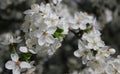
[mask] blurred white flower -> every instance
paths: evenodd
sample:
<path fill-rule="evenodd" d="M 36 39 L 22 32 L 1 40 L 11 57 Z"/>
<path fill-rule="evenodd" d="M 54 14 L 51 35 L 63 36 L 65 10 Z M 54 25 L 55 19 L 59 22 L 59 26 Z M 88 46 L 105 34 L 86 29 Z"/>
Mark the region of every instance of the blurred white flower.
<path fill-rule="evenodd" d="M 12 43 L 17 43 L 21 42 L 21 40 L 19 36 L 15 37 L 17 38 L 13 37 L 12 33 L 4 33 L 6 34 L 2 34 L 0 37 L 0 40 L 1 44 L 5 45 L 14 44 Z"/>
<path fill-rule="evenodd" d="M 92 54 L 89 49 L 87 49 L 81 40 L 79 40 L 78 45 L 78 50 L 75 51 L 74 54 L 76 57 L 82 57 L 82 63 L 85 64 L 86 64 L 88 60 L 89 60 L 93 57 Z"/>
<path fill-rule="evenodd" d="M 52 27 L 57 26 L 59 21 L 59 17 L 54 13 L 52 13 L 48 15 L 44 20 L 44 21 L 47 25 L 48 27 Z"/>
<path fill-rule="evenodd" d="M 19 57 L 18 54 L 11 54 L 11 59 L 13 60 L 8 61 L 5 65 L 6 68 L 13 71 L 11 72 L 14 74 L 20 74 L 21 70 L 22 69 L 27 68 L 31 68 L 31 65 L 28 63 L 24 61 L 19 61 Z"/>
<path fill-rule="evenodd" d="M 110 54 L 115 54 L 116 50 L 113 48 L 109 48 L 108 51 Z"/>
<path fill-rule="evenodd" d="M 55 39 L 55 41 L 53 45 L 52 45 L 48 48 L 48 52 L 47 52 L 49 56 L 53 55 L 56 50 L 61 46 L 61 41 L 63 41 L 59 39 Z"/>
<path fill-rule="evenodd" d="M 87 28 L 86 24 L 89 23 L 90 25 L 93 21 L 93 16 L 91 16 L 86 13 L 80 12 L 79 14 L 78 12 L 74 14 L 74 19 L 72 19 L 70 20 L 71 24 L 70 26 L 72 29 L 76 29 L 80 28 L 81 30 L 85 30 Z"/>
<path fill-rule="evenodd" d="M 34 13 L 38 13 L 40 9 L 39 5 L 37 4 L 32 4 L 31 9 L 30 11 L 30 9 L 25 11 L 24 14 L 28 14 L 33 15 Z"/>
<path fill-rule="evenodd" d="M 26 53 L 31 52 L 29 53 L 36 54 L 36 52 L 31 49 L 30 49 L 25 46 L 21 46 L 19 49 L 21 52 Z"/>
<path fill-rule="evenodd" d="M 111 14 L 113 14 L 111 10 L 107 9 L 105 9 L 105 16 L 106 20 L 105 18 L 106 22 L 107 23 L 108 23 L 112 21 L 113 19 L 113 15 Z"/>
<path fill-rule="evenodd" d="M 42 14 L 43 18 L 47 18 L 49 14 L 53 13 L 52 12 L 52 9 L 50 5 L 51 4 L 46 4 L 46 5 L 42 3 L 40 4 L 40 8 L 41 16 Z"/>
<path fill-rule="evenodd" d="M 98 50 L 100 47 L 104 47 L 105 45 L 103 41 L 101 40 L 100 36 L 100 32 L 99 31 L 94 29 L 95 30 L 93 30 L 88 33 L 84 33 L 82 37 L 82 40 L 89 42 L 88 43 L 86 47 L 90 49 Z"/>

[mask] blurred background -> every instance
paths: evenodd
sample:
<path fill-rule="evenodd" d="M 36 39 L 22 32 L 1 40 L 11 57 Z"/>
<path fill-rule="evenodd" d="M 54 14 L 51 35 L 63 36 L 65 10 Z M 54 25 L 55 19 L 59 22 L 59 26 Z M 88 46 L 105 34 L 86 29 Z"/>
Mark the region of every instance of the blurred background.
<path fill-rule="evenodd" d="M 116 49 L 117 53 L 113 56 L 120 54 L 120 50 L 119 52 L 120 46 L 120 0 L 63 0 L 63 3 L 67 5 L 70 9 L 71 12 L 75 10 L 77 11 L 81 11 L 86 12 L 95 16 L 97 20 L 100 24 L 101 28 L 102 38 L 105 42 L 105 44 L 112 47 Z M 43 67 L 42 69 L 41 64 L 40 58 L 36 59 L 37 61 L 37 65 L 36 63 L 37 71 L 36 69 L 37 74 L 67 74 L 70 73 L 72 74 L 73 70 L 79 71 L 83 69 L 84 69 L 85 66 L 81 65 L 81 60 L 73 55 L 73 53 L 77 48 L 77 39 L 71 32 L 65 39 L 65 40 L 62 44 L 63 46 L 59 49 L 56 52 L 53 56 L 44 61 L 44 63 L 42 63 Z M 36 3 L 40 4 L 43 0 L 0 0 L 0 34 L 2 34 L 6 32 L 13 32 L 19 29 L 24 20 L 24 16 L 25 16 L 23 13 L 24 11 L 30 8 L 31 4 Z M 7 51 L 8 53 L 8 48 L 0 44 L 0 74 L 11 74 L 11 71 L 8 71 L 4 66 L 5 62 L 9 59 L 9 54 L 5 54 Z M 41 70 L 43 70 L 43 72 L 41 73 Z M 35 57 L 37 58 L 37 54 Z"/>

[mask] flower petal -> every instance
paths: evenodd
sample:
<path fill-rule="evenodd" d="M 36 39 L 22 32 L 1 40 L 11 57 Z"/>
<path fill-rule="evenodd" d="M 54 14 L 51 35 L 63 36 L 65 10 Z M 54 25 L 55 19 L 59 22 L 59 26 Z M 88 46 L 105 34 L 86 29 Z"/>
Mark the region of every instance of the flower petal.
<path fill-rule="evenodd" d="M 38 38 L 40 38 L 42 34 L 42 32 L 38 30 L 34 32 L 34 36 Z"/>
<path fill-rule="evenodd" d="M 74 53 L 75 56 L 77 57 L 81 57 L 80 51 L 78 50 L 77 49 Z"/>
<path fill-rule="evenodd" d="M 80 27 L 76 24 L 70 24 L 70 28 L 74 29 L 78 29 Z"/>
<path fill-rule="evenodd" d="M 21 71 L 19 67 L 17 66 L 13 69 L 12 73 L 15 74 L 20 74 L 20 70 Z"/>
<path fill-rule="evenodd" d="M 31 49 L 29 49 L 29 52 L 33 53 L 31 54 L 36 54 L 36 52 Z"/>
<path fill-rule="evenodd" d="M 14 69 L 15 65 L 15 62 L 11 61 L 9 61 L 5 64 L 5 68 L 10 69 L 8 70 Z"/>
<path fill-rule="evenodd" d="M 31 68 L 31 65 L 29 63 L 25 62 L 21 62 L 20 67 L 23 68 Z"/>
<path fill-rule="evenodd" d="M 12 61 L 17 62 L 19 58 L 18 54 L 14 53 L 16 54 L 11 54 L 11 57 Z"/>
<path fill-rule="evenodd" d="M 51 35 L 50 35 L 46 37 L 46 42 L 50 43 L 54 43 L 55 40 L 53 36 Z"/>
<path fill-rule="evenodd" d="M 45 40 L 43 36 L 41 36 L 38 40 L 38 44 L 41 46 L 45 44 Z"/>
<path fill-rule="evenodd" d="M 86 28 L 86 24 L 82 23 L 84 24 L 81 24 L 79 25 L 80 29 L 85 30 Z"/>
<path fill-rule="evenodd" d="M 31 10 L 27 10 L 23 13 L 26 14 L 31 14 L 31 15 L 35 13 Z"/>
<path fill-rule="evenodd" d="M 85 50 L 86 48 L 84 44 L 80 39 L 78 42 L 78 46 L 79 50 Z"/>
<path fill-rule="evenodd" d="M 21 52 L 26 53 L 28 52 L 28 48 L 24 46 L 21 46 L 19 49 Z"/>
<path fill-rule="evenodd" d="M 50 27 L 47 29 L 47 33 L 51 34 L 55 34 L 53 33 L 55 32 L 57 28 L 55 27 Z"/>

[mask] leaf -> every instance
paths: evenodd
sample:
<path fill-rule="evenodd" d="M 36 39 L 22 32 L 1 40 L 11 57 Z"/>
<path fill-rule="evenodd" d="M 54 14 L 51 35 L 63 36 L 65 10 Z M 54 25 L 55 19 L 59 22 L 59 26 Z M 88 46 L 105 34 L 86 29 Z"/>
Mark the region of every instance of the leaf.
<path fill-rule="evenodd" d="M 21 60 L 23 61 L 30 62 L 30 60 L 32 56 L 32 54 L 30 53 L 24 53 L 23 55 L 22 53 Z"/>
<path fill-rule="evenodd" d="M 63 29 L 57 28 L 57 29 L 53 35 L 54 38 L 66 37 L 64 36 L 66 35 L 62 34 L 64 31 Z"/>

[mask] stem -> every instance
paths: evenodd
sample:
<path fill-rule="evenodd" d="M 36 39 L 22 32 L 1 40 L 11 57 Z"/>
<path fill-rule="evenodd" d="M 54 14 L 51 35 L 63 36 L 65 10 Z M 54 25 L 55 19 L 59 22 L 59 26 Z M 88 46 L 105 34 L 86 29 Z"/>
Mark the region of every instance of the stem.
<path fill-rule="evenodd" d="M 14 43 L 11 43 L 12 48 L 14 53 L 16 53 L 16 50 L 14 46 Z"/>
<path fill-rule="evenodd" d="M 72 32 L 78 39 L 82 39 L 81 38 L 83 34 L 83 30 L 80 30 L 79 28 L 79 32 L 75 32 L 75 30 L 71 30 L 70 28 L 70 32 Z"/>
<path fill-rule="evenodd" d="M 49 3 L 51 1 L 47 0 L 43 0 L 44 3 Z"/>

